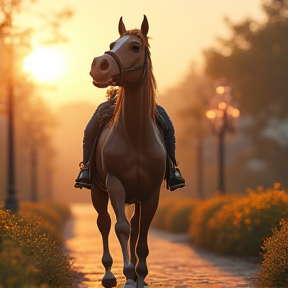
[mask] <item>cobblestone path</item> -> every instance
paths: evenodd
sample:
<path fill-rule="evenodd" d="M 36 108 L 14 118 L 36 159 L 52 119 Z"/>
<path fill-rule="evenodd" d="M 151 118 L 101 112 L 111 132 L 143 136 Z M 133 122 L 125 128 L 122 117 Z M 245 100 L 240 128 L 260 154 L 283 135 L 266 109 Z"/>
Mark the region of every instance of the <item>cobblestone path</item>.
<path fill-rule="evenodd" d="M 249 283 L 252 276 L 259 269 L 259 265 L 247 262 L 237 258 L 223 258 L 194 247 L 189 243 L 187 235 L 176 235 L 164 232 L 160 232 L 152 229 L 149 235 L 149 245 L 150 253 L 147 260 L 148 264 L 149 273 L 146 279 L 150 288 L 162 287 L 163 288 L 185 288 L 204 287 L 214 288 L 253 287 Z M 102 254 L 102 240 L 96 224 L 96 220 L 97 214 L 91 204 L 78 204 L 72 206 L 73 219 L 67 224 L 66 231 L 66 245 L 71 255 L 75 260 L 74 264 L 78 274 L 78 281 L 77 288 L 102 288 L 101 281 L 104 273 L 104 269 L 101 262 Z M 122 288 L 125 281 L 122 272 L 122 255 L 119 243 L 112 226 L 110 234 L 110 249 L 114 262 L 112 270 L 118 280 L 118 284 L 117 288 Z"/>

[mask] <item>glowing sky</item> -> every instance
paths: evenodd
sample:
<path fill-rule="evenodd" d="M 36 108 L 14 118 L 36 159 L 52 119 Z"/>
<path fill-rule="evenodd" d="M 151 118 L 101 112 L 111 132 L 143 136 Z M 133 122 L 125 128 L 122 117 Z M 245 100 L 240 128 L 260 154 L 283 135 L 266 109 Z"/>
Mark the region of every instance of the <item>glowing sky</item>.
<path fill-rule="evenodd" d="M 63 56 L 55 49 L 50 49 L 45 47 L 39 48 L 36 47 L 28 56 L 24 58 L 24 65 L 23 67 L 25 71 L 29 72 L 33 75 L 35 80 L 39 82 L 52 82 L 56 79 L 60 77 L 64 71 L 65 65 Z"/>
<path fill-rule="evenodd" d="M 216 36 L 224 37 L 229 35 L 223 19 L 226 15 L 234 22 L 241 21 L 247 17 L 262 20 L 263 16 L 261 9 L 261 0 L 128 0 L 111 0 L 107 1 L 93 0 L 39 0 L 37 6 L 45 11 L 56 10 L 64 6 L 68 6 L 74 9 L 75 13 L 74 17 L 63 25 L 62 31 L 69 39 L 69 44 L 61 45 L 56 49 L 64 56 L 67 66 L 63 75 L 54 84 L 58 86 L 56 90 L 45 92 L 45 96 L 54 107 L 70 101 L 88 101 L 97 104 L 104 99 L 105 91 L 94 87 L 89 74 L 90 67 L 93 57 L 100 55 L 108 49 L 110 43 L 118 37 L 118 20 L 122 16 L 127 29 L 140 28 L 144 14 L 148 17 L 150 28 L 148 35 L 153 38 L 150 42 L 154 70 L 160 93 L 169 87 L 174 86 L 191 68 L 193 61 L 201 66 L 202 60 L 202 49 L 213 46 L 216 42 Z"/>

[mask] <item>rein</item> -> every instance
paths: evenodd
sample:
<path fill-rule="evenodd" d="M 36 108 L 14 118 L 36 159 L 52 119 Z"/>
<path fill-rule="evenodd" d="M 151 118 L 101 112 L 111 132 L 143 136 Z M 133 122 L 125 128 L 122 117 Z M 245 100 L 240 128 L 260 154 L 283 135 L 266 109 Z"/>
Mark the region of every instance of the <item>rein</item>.
<path fill-rule="evenodd" d="M 114 58 L 114 59 L 118 65 L 120 72 L 119 74 L 112 75 L 112 82 L 111 80 L 110 84 L 116 86 L 118 80 L 122 81 L 123 79 L 123 75 L 128 72 L 133 72 L 139 70 L 143 68 L 144 70 L 141 78 L 136 84 L 132 84 L 128 86 L 136 86 L 140 83 L 142 82 L 146 75 L 147 67 L 147 59 L 148 55 L 147 51 L 147 47 L 145 47 L 145 56 L 143 65 L 137 66 L 133 66 L 128 68 L 124 68 L 119 58 L 116 53 L 110 50 L 105 52 L 105 54 L 107 54 Z"/>

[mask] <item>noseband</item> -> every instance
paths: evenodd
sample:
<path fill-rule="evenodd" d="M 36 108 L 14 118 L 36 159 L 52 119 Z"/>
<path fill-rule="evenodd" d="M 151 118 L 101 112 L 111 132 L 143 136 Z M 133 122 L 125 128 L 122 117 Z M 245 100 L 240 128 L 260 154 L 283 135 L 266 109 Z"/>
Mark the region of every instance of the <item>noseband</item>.
<path fill-rule="evenodd" d="M 147 66 L 147 58 L 148 54 L 147 51 L 147 47 L 145 47 L 145 56 L 143 65 L 137 66 L 133 66 L 128 68 L 124 68 L 119 58 L 116 53 L 111 50 L 105 52 L 105 54 L 107 54 L 114 58 L 120 70 L 120 73 L 113 75 L 112 75 L 111 79 L 112 78 L 110 82 L 109 80 L 109 84 L 116 86 L 118 81 L 120 81 L 120 84 L 123 79 L 123 76 L 125 73 L 132 72 L 139 70 L 143 68 L 144 70 L 141 79 L 136 83 L 128 86 L 135 86 L 142 82 L 146 74 Z"/>

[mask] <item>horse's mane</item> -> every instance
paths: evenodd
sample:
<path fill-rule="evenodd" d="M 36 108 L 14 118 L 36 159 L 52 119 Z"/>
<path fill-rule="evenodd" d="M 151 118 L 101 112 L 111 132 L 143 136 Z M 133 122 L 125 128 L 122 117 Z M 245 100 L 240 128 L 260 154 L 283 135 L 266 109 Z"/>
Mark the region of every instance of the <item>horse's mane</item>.
<path fill-rule="evenodd" d="M 121 91 L 121 87 L 119 88 L 111 87 L 107 89 L 106 94 L 107 101 L 101 104 L 100 108 L 99 106 L 98 118 L 98 122 L 102 128 L 110 121 L 113 115 L 115 110 L 115 106 L 117 101 L 117 94 Z"/>
<path fill-rule="evenodd" d="M 126 31 L 124 35 L 133 35 L 139 38 L 144 45 L 147 52 L 147 62 L 146 75 L 147 79 L 148 93 L 147 97 L 149 97 L 150 113 L 151 116 L 153 120 L 155 120 L 156 106 L 156 99 L 158 90 L 157 89 L 157 83 L 153 73 L 153 68 L 151 59 L 150 54 L 151 56 L 150 49 L 149 51 L 150 46 L 148 41 L 149 37 L 145 37 L 139 29 L 134 29 Z M 123 95 L 123 89 L 119 88 L 116 103 L 113 119 L 118 115 L 122 103 Z"/>

